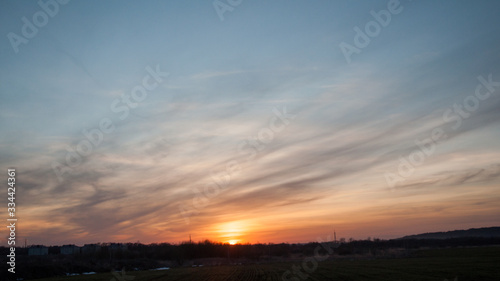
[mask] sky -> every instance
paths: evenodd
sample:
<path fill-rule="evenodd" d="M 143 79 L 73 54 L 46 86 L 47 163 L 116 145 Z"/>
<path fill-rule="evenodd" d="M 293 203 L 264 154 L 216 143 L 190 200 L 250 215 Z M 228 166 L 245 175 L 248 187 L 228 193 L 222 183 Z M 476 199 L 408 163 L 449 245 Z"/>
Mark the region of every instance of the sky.
<path fill-rule="evenodd" d="M 7 1 L 0 1 L 0 158 L 1 181 L 7 187 L 7 168 L 16 169 L 16 238 L 29 244 L 59 245 L 104 242 L 178 243 L 189 239 L 241 243 L 309 242 L 330 237 L 362 239 L 373 237 L 388 239 L 416 233 L 500 226 L 500 1 L 250 1 L 246 0 L 194 1 Z M 6 219 L 8 198 L 6 189 L 0 201 Z M 3 229 L 0 244 L 5 244 L 9 233 Z"/>

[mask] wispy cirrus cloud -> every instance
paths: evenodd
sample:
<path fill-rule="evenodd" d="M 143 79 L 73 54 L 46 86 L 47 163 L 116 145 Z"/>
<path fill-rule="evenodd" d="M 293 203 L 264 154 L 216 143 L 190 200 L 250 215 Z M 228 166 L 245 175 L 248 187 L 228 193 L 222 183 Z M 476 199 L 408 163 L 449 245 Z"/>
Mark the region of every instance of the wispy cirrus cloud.
<path fill-rule="evenodd" d="M 500 81 L 497 21 L 494 3 L 470 3 L 466 5 L 437 5 L 420 2 L 405 6 L 406 16 L 384 30 L 384 36 L 374 39 L 357 59 L 348 65 L 336 47 L 369 12 L 380 7 L 375 3 L 297 3 L 286 6 L 268 2 L 265 9 L 250 5 L 222 25 L 211 13 L 193 13 L 205 9 L 193 3 L 155 2 L 136 4 L 118 9 L 111 2 L 96 10 L 84 2 L 68 5 L 50 25 L 50 34 L 41 32 L 18 56 L 0 55 L 0 97 L 0 168 L 17 167 L 20 190 L 19 202 L 24 226 L 19 235 L 34 243 L 57 244 L 115 241 L 178 242 L 195 232 L 199 239 L 227 240 L 230 226 L 241 230 L 237 238 L 245 242 L 301 242 L 315 239 L 318 233 L 335 226 L 340 235 L 361 238 L 368 236 L 393 237 L 403 234 L 493 225 L 498 224 L 498 161 L 500 122 L 500 88 L 455 128 L 459 119 L 446 120 L 442 115 L 476 91 L 479 75 Z M 81 131 L 94 127 L 104 116 L 114 119 L 115 131 L 105 135 L 99 146 L 59 183 L 50 164 L 65 159 L 69 147 L 75 147 L 85 136 Z M 163 83 L 131 112 L 127 120 L 117 120 L 109 104 L 127 94 L 144 78 L 144 66 L 158 64 L 171 73 L 168 83 Z M 439 126 L 447 136 L 435 145 L 435 152 L 395 189 L 389 189 L 383 174 L 398 169 L 399 158 L 416 150 L 415 141 L 425 139 Z M 231 176 L 229 185 L 186 221 L 179 211 L 179 206 L 192 206 L 196 189 L 203 189 L 231 161 L 238 161 L 241 171 Z M 260 148 L 249 145 L 242 151 L 241 143 L 258 140 L 263 128 L 268 128 L 275 108 L 284 109 L 296 116 L 286 127 Z M 33 8 L 30 3 L 19 3 L 0 10 L 4 34 L 17 27 L 25 10 Z M 10 49 L 3 43 L 1 50 Z"/>

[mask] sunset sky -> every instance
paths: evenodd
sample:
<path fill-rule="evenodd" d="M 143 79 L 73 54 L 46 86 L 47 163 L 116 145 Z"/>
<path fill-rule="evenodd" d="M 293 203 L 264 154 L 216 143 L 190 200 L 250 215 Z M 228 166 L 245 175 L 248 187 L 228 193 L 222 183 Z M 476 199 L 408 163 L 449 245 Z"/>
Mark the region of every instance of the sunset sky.
<path fill-rule="evenodd" d="M 4 193 L 1 197 L 2 217 L 7 218 L 7 168 L 17 169 L 16 207 L 18 218 L 17 237 L 31 244 L 59 245 L 104 242 L 178 242 L 190 239 L 246 243 L 312 242 L 336 232 L 338 238 L 394 238 L 410 234 L 500 225 L 500 1 L 293 1 L 87 1 L 51 2 L 49 17 L 37 1 L 8 1 L 0 2 L 0 169 Z M 374 15 L 390 15 L 381 26 Z M 8 234 L 4 226 L 0 244 L 5 245 Z M 346 55 L 343 47 L 348 45 L 357 51 Z"/>

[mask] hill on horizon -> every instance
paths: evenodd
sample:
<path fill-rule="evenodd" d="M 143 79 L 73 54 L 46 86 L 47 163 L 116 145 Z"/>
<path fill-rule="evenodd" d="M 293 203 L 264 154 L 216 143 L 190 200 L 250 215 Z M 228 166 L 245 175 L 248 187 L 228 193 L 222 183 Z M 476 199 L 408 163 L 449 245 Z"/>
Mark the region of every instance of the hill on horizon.
<path fill-rule="evenodd" d="M 477 237 L 487 238 L 496 237 L 500 237 L 500 227 L 486 227 L 482 228 L 473 228 L 465 230 L 456 230 L 444 232 L 435 232 L 418 234 L 405 236 L 397 239 L 445 239 L 454 238 Z"/>

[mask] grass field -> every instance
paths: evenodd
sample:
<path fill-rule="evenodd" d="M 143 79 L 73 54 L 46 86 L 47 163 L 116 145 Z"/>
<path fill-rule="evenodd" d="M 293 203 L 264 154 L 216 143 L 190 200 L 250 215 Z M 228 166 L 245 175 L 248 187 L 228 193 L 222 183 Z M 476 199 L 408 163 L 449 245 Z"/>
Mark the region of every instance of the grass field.
<path fill-rule="evenodd" d="M 120 272 L 115 275 L 107 273 L 93 275 L 39 279 L 46 281 L 50 280 L 59 281 L 119 281 L 132 280 L 137 281 L 188 280 L 207 281 L 230 280 L 244 281 L 261 280 L 314 280 L 318 281 L 325 280 L 332 280 L 355 281 L 359 280 L 382 281 L 433 281 L 456 280 L 461 281 L 500 280 L 500 247 L 482 247 L 478 248 L 461 248 L 422 250 L 415 253 L 414 257 L 408 258 L 390 259 L 354 260 L 346 259 L 321 262 L 313 272 L 307 273 L 301 268 L 301 275 L 288 275 L 286 279 L 281 277 L 288 270 L 292 270 L 292 266 L 301 266 L 301 261 L 286 263 L 259 264 L 211 267 L 181 268 L 174 268 L 164 271 L 128 271 L 124 277 Z"/>

